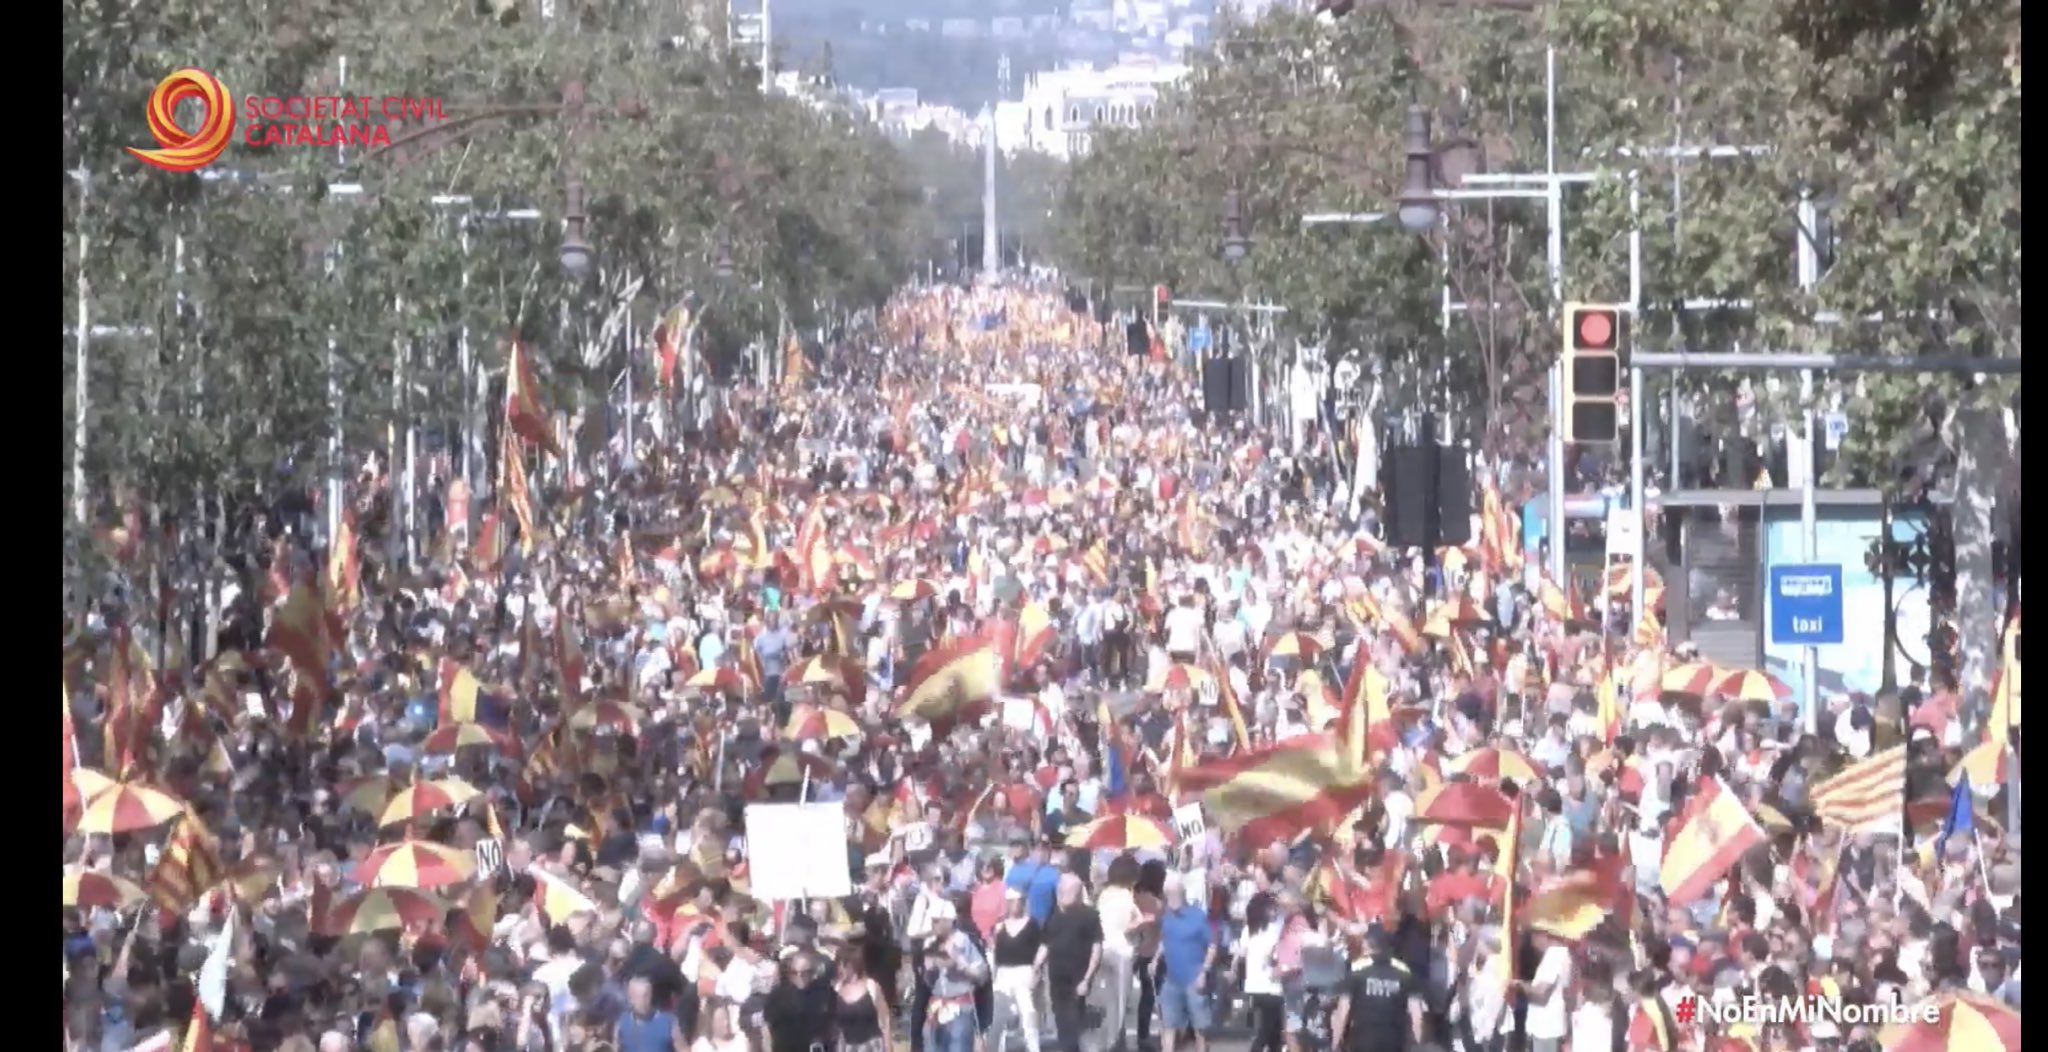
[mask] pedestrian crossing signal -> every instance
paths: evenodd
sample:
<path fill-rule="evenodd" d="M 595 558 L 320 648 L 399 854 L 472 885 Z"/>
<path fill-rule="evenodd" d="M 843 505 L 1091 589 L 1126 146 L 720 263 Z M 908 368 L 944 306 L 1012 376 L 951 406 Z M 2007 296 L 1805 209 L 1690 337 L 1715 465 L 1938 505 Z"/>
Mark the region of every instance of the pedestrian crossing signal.
<path fill-rule="evenodd" d="M 1563 424 L 1567 441 L 1582 443 L 1611 443 L 1617 441 L 1619 432 L 1619 398 L 1622 387 L 1625 314 L 1619 306 L 1567 303 L 1564 312 L 1563 392 L 1565 400 Z"/>

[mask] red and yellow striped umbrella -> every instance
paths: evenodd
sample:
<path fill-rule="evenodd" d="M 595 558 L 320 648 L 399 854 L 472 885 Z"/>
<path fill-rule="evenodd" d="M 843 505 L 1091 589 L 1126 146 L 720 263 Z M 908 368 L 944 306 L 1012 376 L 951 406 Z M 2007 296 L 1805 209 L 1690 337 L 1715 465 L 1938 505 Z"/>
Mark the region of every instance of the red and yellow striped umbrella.
<path fill-rule="evenodd" d="M 507 756 L 517 756 L 520 744 L 509 736 L 475 723 L 462 722 L 448 724 L 437 728 L 423 742 L 421 747 L 426 753 L 440 755 L 451 754 L 464 747 L 477 746 L 493 748 Z"/>
<path fill-rule="evenodd" d="M 1298 631 L 1283 632 L 1274 638 L 1268 649 L 1268 659 L 1292 659 L 1311 661 L 1321 652 L 1322 646 L 1312 635 Z"/>
<path fill-rule="evenodd" d="M 1506 828 L 1517 804 L 1498 789 L 1468 781 L 1445 783 L 1423 793 L 1417 801 L 1413 818 L 1419 822 L 1487 828 Z"/>
<path fill-rule="evenodd" d="M 889 593 L 889 599 L 899 602 L 910 603 L 936 598 L 940 593 L 939 585 L 928 579 L 919 578 L 899 582 L 893 585 Z"/>
<path fill-rule="evenodd" d="M 433 842 L 408 839 L 397 843 L 379 846 L 370 852 L 355 868 L 355 881 L 373 887 L 391 887 L 430 889 L 461 883 L 474 877 L 476 865 L 473 853 Z"/>
<path fill-rule="evenodd" d="M 136 784 L 117 782 L 90 797 L 86 802 L 75 827 L 78 832 L 112 834 L 150 828 L 163 824 L 186 811 L 185 803 L 164 791 Z"/>
<path fill-rule="evenodd" d="M 340 783 L 336 791 L 341 806 L 353 808 L 370 814 L 380 814 L 398 789 L 389 775 L 380 773 L 352 779 Z"/>
<path fill-rule="evenodd" d="M 116 910 L 123 909 L 143 900 L 145 894 L 140 887 L 126 879 L 95 871 L 66 868 L 63 875 L 63 906 L 81 908 L 99 907 Z"/>
<path fill-rule="evenodd" d="M 451 777 L 417 784 L 401 789 L 385 807 L 379 819 L 380 826 L 388 826 L 413 821 L 439 811 L 448 810 L 458 807 L 479 795 L 479 790 L 460 778 Z"/>
<path fill-rule="evenodd" d="M 326 916 L 322 934 L 342 936 L 409 929 L 439 924 L 444 912 L 443 906 L 435 897 L 414 889 L 398 887 L 379 887 L 368 889 L 335 902 Z"/>
<path fill-rule="evenodd" d="M 720 691 L 735 694 L 744 693 L 747 687 L 747 680 L 736 668 L 721 666 L 702 670 L 690 676 L 685 683 L 685 687 L 710 691 Z"/>
<path fill-rule="evenodd" d="M 1158 677 L 1147 682 L 1143 687 L 1144 692 L 1159 693 L 1170 690 L 1199 690 L 1206 684 L 1213 683 L 1213 676 L 1205 670 L 1191 665 L 1176 663 L 1165 668 Z"/>
<path fill-rule="evenodd" d="M 1726 677 L 1725 671 L 1708 662 L 1695 661 L 1682 664 L 1666 671 L 1658 681 L 1662 692 L 1702 696 L 1712 691 L 1717 683 Z"/>
<path fill-rule="evenodd" d="M 1162 823 L 1145 815 L 1126 811 L 1099 818 L 1072 829 L 1065 839 L 1069 847 L 1096 850 L 1132 850 L 1145 849 L 1164 850 L 1174 844 L 1174 833 Z"/>
<path fill-rule="evenodd" d="M 645 713 L 635 706 L 622 702 L 604 699 L 578 709 L 569 721 L 570 729 L 588 731 L 606 730 L 621 734 L 634 735 L 646 719 Z"/>
<path fill-rule="evenodd" d="M 1445 765 L 1447 774 L 1464 773 L 1478 780 L 1496 783 L 1504 779 L 1512 780 L 1518 786 L 1526 786 L 1543 780 L 1543 775 L 1529 758 L 1515 751 L 1493 747 L 1484 747 L 1463 754 L 1448 761 Z"/>
<path fill-rule="evenodd" d="M 866 674 L 861 662 L 849 656 L 837 654 L 823 654 L 803 659 L 792 665 L 784 675 L 784 685 L 792 687 L 819 687 L 844 692 L 854 706 L 862 704 L 865 698 Z"/>
<path fill-rule="evenodd" d="M 1712 685 L 1711 691 L 1732 699 L 1766 703 L 1784 700 L 1791 696 L 1791 687 L 1766 671 L 1742 669 L 1729 671 Z"/>
<path fill-rule="evenodd" d="M 793 710 L 784 732 L 784 737 L 800 740 L 858 737 L 862 732 L 858 723 L 848 714 L 840 710 L 814 705 L 798 705 Z"/>
<path fill-rule="evenodd" d="M 1916 1016 L 1920 1021 L 1887 1027 L 1880 1033 L 1879 1042 L 1885 1052 L 2019 1052 L 2021 1045 L 2021 1014 L 1992 999 L 1974 994 L 1951 994 L 1936 1000 L 1938 1014 L 1932 1023 Z"/>

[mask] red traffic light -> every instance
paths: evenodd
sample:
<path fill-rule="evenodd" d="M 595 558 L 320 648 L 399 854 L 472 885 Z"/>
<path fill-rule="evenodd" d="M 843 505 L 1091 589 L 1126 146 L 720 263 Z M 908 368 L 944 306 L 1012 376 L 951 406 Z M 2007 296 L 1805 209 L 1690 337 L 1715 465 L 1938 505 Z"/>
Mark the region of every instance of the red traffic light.
<path fill-rule="evenodd" d="M 1615 340 L 1618 329 L 1618 318 L 1613 310 L 1588 308 L 1577 311 L 1572 322 L 1576 348 L 1582 350 L 1603 351 L 1615 349 Z"/>
<path fill-rule="evenodd" d="M 1571 334 L 1576 350 L 1614 350 L 1614 336 L 1620 332 L 1620 316 L 1605 307 L 1582 307 L 1571 314 Z"/>

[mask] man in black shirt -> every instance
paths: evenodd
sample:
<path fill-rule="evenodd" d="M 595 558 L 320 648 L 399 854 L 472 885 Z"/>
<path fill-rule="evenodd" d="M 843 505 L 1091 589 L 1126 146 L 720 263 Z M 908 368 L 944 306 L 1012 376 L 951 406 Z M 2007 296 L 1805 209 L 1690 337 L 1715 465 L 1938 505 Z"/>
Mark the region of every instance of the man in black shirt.
<path fill-rule="evenodd" d="M 1425 1012 L 1420 983 L 1409 967 L 1393 955 L 1386 932 L 1376 925 L 1368 932 L 1368 955 L 1363 961 L 1355 962 L 1345 981 L 1332 1017 L 1332 1028 L 1340 1044 L 1339 1052 L 1403 1052 L 1421 1042 Z"/>
<path fill-rule="evenodd" d="M 1081 880 L 1070 873 L 1061 876 L 1057 892 L 1057 907 L 1043 928 L 1043 942 L 1050 1003 L 1061 1052 L 1079 1052 L 1085 1027 L 1083 1007 L 1100 963 L 1103 935 L 1099 917 L 1094 908 L 1083 901 Z"/>
<path fill-rule="evenodd" d="M 798 951 L 785 959 L 777 982 L 767 995 L 762 1010 L 768 1037 L 767 1052 L 817 1052 L 830 1046 L 837 997 L 829 985 L 818 982 L 819 960 L 808 951 Z"/>

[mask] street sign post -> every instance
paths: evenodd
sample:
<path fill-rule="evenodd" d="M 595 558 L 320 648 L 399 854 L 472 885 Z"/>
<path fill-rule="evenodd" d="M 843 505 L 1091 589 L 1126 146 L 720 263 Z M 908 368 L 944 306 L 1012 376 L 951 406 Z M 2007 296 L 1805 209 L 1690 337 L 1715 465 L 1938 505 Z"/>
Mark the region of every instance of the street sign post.
<path fill-rule="evenodd" d="M 1769 635 L 1772 644 L 1812 646 L 1841 644 L 1844 640 L 1843 570 L 1838 564 L 1784 564 L 1770 567 L 1768 571 Z"/>

